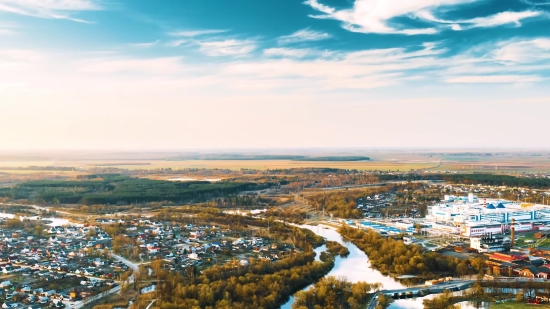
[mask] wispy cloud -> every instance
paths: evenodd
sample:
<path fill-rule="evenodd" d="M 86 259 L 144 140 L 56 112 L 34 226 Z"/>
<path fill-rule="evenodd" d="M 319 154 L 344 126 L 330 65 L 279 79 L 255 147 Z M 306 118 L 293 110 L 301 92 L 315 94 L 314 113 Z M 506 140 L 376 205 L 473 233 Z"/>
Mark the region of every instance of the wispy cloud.
<path fill-rule="evenodd" d="M 550 39 L 541 38 L 531 40 L 510 40 L 474 46 L 465 52 L 450 56 L 444 42 L 427 42 L 423 44 L 396 48 L 372 49 L 357 51 L 323 51 L 305 48 L 270 48 L 235 61 L 234 57 L 252 53 L 257 47 L 255 41 L 232 39 L 197 43 L 202 52 L 210 56 L 232 56 L 220 59 L 215 65 L 191 62 L 181 57 L 164 57 L 142 58 L 120 54 L 109 55 L 81 54 L 71 60 L 63 59 L 67 55 L 47 56 L 25 50 L 0 50 L 0 83 L 18 83 L 28 85 L 46 85 L 52 86 L 68 84 L 84 87 L 89 84 L 99 87 L 126 87 L 130 90 L 138 85 L 146 85 L 157 90 L 208 87 L 219 87 L 231 91 L 239 90 L 272 92 L 278 89 L 291 90 L 295 92 L 311 92 L 356 89 L 370 89 L 395 85 L 409 85 L 413 83 L 448 84 L 502 83 L 525 84 L 544 82 L 550 71 Z"/>
<path fill-rule="evenodd" d="M 339 10 L 328 6 L 321 3 L 317 0 L 306 0 L 304 3 L 323 14 L 310 16 L 314 18 L 327 19 L 334 19 L 342 22 L 345 29 L 355 32 L 369 33 L 404 34 L 408 35 L 431 34 L 438 32 L 435 28 L 406 28 L 405 26 L 399 27 L 390 24 L 389 20 L 396 17 L 409 15 L 422 10 L 430 10 L 441 6 L 472 2 L 472 0 L 420 0 L 414 1 L 392 0 L 355 0 L 352 8 Z"/>
<path fill-rule="evenodd" d="M 138 48 L 142 48 L 144 49 L 153 47 L 159 44 L 160 42 L 160 40 L 157 40 L 153 42 L 138 43 L 134 43 L 128 44 L 132 47 Z"/>
<path fill-rule="evenodd" d="M 316 53 L 316 51 L 311 49 L 305 49 L 307 48 L 302 49 L 282 48 L 270 48 L 263 51 L 264 55 L 269 56 L 281 57 L 296 58 L 302 58 L 312 54 Z"/>
<path fill-rule="evenodd" d="M 528 83 L 539 82 L 543 80 L 540 76 L 532 75 L 469 75 L 465 76 L 461 76 L 451 77 L 445 80 L 448 83 Z"/>
<path fill-rule="evenodd" d="M 184 45 L 191 44 L 194 42 L 192 39 L 179 39 L 175 40 L 172 40 L 166 43 L 166 46 L 171 47 L 176 47 Z"/>
<path fill-rule="evenodd" d="M 451 28 L 456 31 L 472 29 L 473 28 L 486 28 L 500 26 L 509 24 L 513 24 L 518 27 L 521 26 L 521 20 L 537 17 L 543 15 L 543 13 L 539 11 L 534 11 L 512 12 L 514 11 L 501 12 L 493 15 L 464 20 L 446 20 L 437 18 L 429 11 L 421 11 L 416 13 L 416 16 L 425 20 L 438 23 L 447 24 L 451 24 Z"/>
<path fill-rule="evenodd" d="M 17 27 L 16 24 L 9 22 L 0 22 L 0 35 L 11 35 L 16 33 L 16 31 L 14 29 Z"/>
<path fill-rule="evenodd" d="M 227 32 L 229 30 L 223 30 L 211 29 L 209 30 L 189 30 L 177 31 L 169 33 L 169 34 L 173 36 L 186 37 L 196 37 L 206 35 L 218 34 Z"/>
<path fill-rule="evenodd" d="M 256 44 L 253 40 L 248 40 L 226 39 L 228 40 L 216 41 L 209 41 L 197 42 L 200 46 L 200 51 L 207 55 L 212 56 L 228 56 L 233 55 L 233 56 L 249 54 L 256 49 Z"/>
<path fill-rule="evenodd" d="M 545 6 L 550 5 L 550 1 L 544 0 L 521 0 L 522 2 L 527 4 L 530 5 L 541 6 Z"/>
<path fill-rule="evenodd" d="M 216 29 L 207 29 L 203 30 L 186 30 L 176 31 L 168 33 L 168 35 L 173 37 L 177 37 L 177 39 L 171 40 L 165 44 L 166 46 L 173 47 L 178 47 L 183 45 L 198 44 L 200 42 L 196 40 L 204 39 L 206 37 L 212 37 L 213 35 L 225 33 L 230 30 Z"/>
<path fill-rule="evenodd" d="M 17 0 L 0 0 L 0 11 L 22 15 L 42 18 L 57 19 L 64 19 L 78 22 L 89 23 L 89 21 L 73 17 L 67 14 L 73 13 L 81 11 L 100 10 L 102 8 L 96 0 Z"/>
<path fill-rule="evenodd" d="M 535 63 L 544 60 L 550 59 L 550 39 L 546 38 L 541 38 L 537 39 L 529 40 L 508 41 L 497 44 L 497 48 L 492 53 L 492 57 L 499 61 L 522 63 Z"/>
<path fill-rule="evenodd" d="M 301 42 L 314 41 L 318 41 L 327 39 L 332 38 L 330 34 L 323 32 L 316 31 L 305 28 L 307 29 L 302 29 L 295 32 L 289 35 L 278 37 L 278 44 L 287 44 Z"/>
<path fill-rule="evenodd" d="M 483 27 L 494 27 L 509 24 L 520 26 L 522 20 L 543 15 L 537 11 L 530 11 L 516 12 L 510 11 L 502 12 L 489 16 L 483 16 L 465 20 L 446 20 L 435 16 L 434 12 L 448 11 L 460 5 L 474 2 L 474 0 L 420 0 L 414 1 L 392 0 L 355 0 L 352 8 L 339 10 L 318 2 L 321 0 L 306 0 L 304 3 L 323 14 L 317 15 L 312 15 L 313 18 L 338 20 L 342 22 L 342 27 L 353 32 L 370 33 L 416 35 L 423 34 L 435 34 L 443 29 L 464 30 Z M 410 18 L 415 16 L 425 21 L 433 23 L 433 27 L 411 28 L 395 22 L 395 17 L 406 17 Z"/>

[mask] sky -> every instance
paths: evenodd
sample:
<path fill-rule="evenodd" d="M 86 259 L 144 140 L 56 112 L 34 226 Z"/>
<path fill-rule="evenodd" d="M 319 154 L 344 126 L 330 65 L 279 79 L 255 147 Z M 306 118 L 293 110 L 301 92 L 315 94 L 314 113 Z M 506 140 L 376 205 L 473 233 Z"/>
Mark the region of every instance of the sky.
<path fill-rule="evenodd" d="M 547 136 L 550 116 L 550 0 L 151 0 L 0 0 L 0 150 L 71 149 L 138 150 L 169 150 L 239 148 L 379 147 L 550 148 L 550 140 Z"/>

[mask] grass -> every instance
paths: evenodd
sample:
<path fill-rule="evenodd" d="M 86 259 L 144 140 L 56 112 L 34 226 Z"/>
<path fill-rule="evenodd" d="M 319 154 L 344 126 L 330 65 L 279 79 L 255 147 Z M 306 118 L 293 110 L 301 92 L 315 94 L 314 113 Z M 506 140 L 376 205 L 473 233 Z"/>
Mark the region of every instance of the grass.
<path fill-rule="evenodd" d="M 493 309 L 524 309 L 543 308 L 548 308 L 547 304 L 538 305 L 534 304 L 523 303 L 513 302 L 505 302 L 507 303 L 494 304 L 490 307 Z"/>

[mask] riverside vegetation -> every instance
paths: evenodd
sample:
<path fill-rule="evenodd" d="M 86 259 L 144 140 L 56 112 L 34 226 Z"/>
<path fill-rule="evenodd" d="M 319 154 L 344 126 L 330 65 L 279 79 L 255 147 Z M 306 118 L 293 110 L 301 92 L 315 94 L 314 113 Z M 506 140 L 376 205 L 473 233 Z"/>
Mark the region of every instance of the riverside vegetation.
<path fill-rule="evenodd" d="M 474 269 L 468 267 L 466 263 L 454 258 L 443 256 L 436 252 L 423 252 L 420 246 L 416 245 L 406 245 L 403 241 L 389 237 L 385 237 L 371 230 L 365 231 L 344 225 L 339 229 L 339 233 L 348 239 L 360 249 L 366 253 L 373 268 L 378 270 L 385 275 L 415 275 L 427 278 L 434 278 L 446 275 L 465 275 L 469 273 L 475 273 Z"/>
<path fill-rule="evenodd" d="M 371 284 L 364 282 L 351 283 L 344 278 L 338 278 L 330 276 L 320 280 L 310 289 L 306 291 L 301 291 L 296 294 L 294 303 L 292 306 L 293 309 L 331 309 L 335 308 L 346 309 L 358 309 L 364 307 L 373 294 L 382 288 L 380 283 L 375 283 Z"/>
<path fill-rule="evenodd" d="M 321 261 L 314 261 L 315 253 L 311 251 L 299 253 L 275 263 L 255 259 L 251 259 L 249 266 L 242 266 L 237 263 L 230 263 L 205 270 L 199 275 L 193 272 L 184 275 L 176 272 L 172 272 L 162 269 L 162 266 L 154 266 L 156 276 L 160 283 L 157 287 L 158 305 L 161 309 L 184 308 L 220 308 L 227 309 L 262 308 L 267 309 L 280 307 L 295 292 L 319 280 L 334 267 L 334 255 L 327 252 L 321 253 Z"/>

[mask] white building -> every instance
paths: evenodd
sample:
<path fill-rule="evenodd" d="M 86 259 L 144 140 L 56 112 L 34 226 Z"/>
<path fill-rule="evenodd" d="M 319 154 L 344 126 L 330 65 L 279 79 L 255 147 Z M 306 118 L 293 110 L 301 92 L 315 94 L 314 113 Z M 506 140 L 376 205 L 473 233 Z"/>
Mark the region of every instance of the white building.
<path fill-rule="evenodd" d="M 532 221 L 538 219 L 550 218 L 550 208 L 542 205 L 520 204 L 508 201 L 500 200 L 485 200 L 478 202 L 476 197 L 470 194 L 467 201 L 463 199 L 457 201 L 449 202 L 445 201 L 428 208 L 428 214 L 426 217 L 428 221 L 454 223 L 465 223 L 469 221 L 487 221 L 493 223 L 499 223 L 503 224 L 511 222 L 512 218 L 517 221 Z"/>

